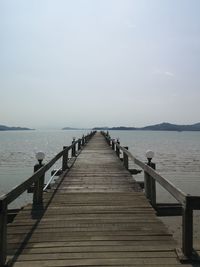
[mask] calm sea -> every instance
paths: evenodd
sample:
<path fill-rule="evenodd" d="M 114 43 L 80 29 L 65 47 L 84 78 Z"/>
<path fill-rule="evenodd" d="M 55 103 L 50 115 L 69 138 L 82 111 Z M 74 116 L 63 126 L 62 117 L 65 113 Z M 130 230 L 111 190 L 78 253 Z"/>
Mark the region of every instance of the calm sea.
<path fill-rule="evenodd" d="M 200 195 L 200 132 L 173 132 L 141 131 L 110 131 L 111 138 L 120 138 L 121 145 L 125 146 L 129 146 L 129 150 L 137 157 L 143 161 L 146 161 L 145 154 L 146 150 L 150 149 L 155 152 L 155 156 L 153 160 L 156 164 L 157 171 L 171 181 L 177 186 L 187 193 Z M 71 144 L 72 138 L 75 137 L 79 138 L 88 131 L 67 131 L 59 130 L 57 131 L 16 131 L 0 132 L 0 194 L 6 193 L 15 186 L 29 177 L 33 172 L 33 167 L 36 162 L 34 154 L 38 151 L 43 151 L 46 155 L 45 162 L 47 162 L 62 149 L 63 146 Z M 158 186 L 158 192 L 157 196 L 159 201 L 173 201 L 173 199 Z M 30 201 L 31 195 L 25 194 L 15 203 L 11 207 L 19 206 Z M 143 180 L 143 175 L 138 175 L 134 177 L 139 180 Z M 50 171 L 46 176 L 46 181 L 50 176 Z M 62 166 L 59 162 L 54 168 Z M 131 164 L 131 167 L 138 167 Z"/>

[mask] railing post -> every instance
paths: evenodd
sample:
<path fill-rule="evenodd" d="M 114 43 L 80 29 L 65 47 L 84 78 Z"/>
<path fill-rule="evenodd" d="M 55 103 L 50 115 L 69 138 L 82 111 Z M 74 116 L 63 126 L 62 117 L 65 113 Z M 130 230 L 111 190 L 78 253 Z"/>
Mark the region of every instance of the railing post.
<path fill-rule="evenodd" d="M 88 135 L 86 135 L 84 141 L 85 145 L 88 141 Z"/>
<path fill-rule="evenodd" d="M 186 203 L 184 207 L 183 206 L 182 223 L 182 249 L 183 253 L 187 258 L 191 258 L 192 257 L 193 249 L 193 210 L 186 196 Z"/>
<path fill-rule="evenodd" d="M 120 151 L 117 145 L 116 146 L 116 153 L 119 158 L 120 155 Z"/>
<path fill-rule="evenodd" d="M 124 151 L 123 153 L 123 161 L 124 165 L 127 170 L 129 169 L 129 160 L 128 156 Z M 126 146 L 127 147 L 123 147 L 128 150 L 128 147 Z"/>
<path fill-rule="evenodd" d="M 109 131 L 107 131 L 105 135 L 106 135 L 106 139 L 109 146 L 110 144 L 110 138 Z"/>
<path fill-rule="evenodd" d="M 113 151 L 114 149 L 115 151 L 115 146 L 114 139 L 112 139 L 112 143 L 111 143 Z"/>
<path fill-rule="evenodd" d="M 81 139 L 79 139 L 78 142 L 78 150 L 82 149 L 81 148 Z"/>
<path fill-rule="evenodd" d="M 33 204 L 35 205 L 42 204 L 43 202 L 43 191 L 45 175 L 42 175 L 42 176 L 38 178 L 39 179 L 35 182 L 34 186 L 33 199 Z M 42 163 L 41 163 L 34 165 L 34 172 L 38 171 L 38 170 L 44 166 Z"/>
<path fill-rule="evenodd" d="M 63 173 L 66 169 L 70 168 L 68 166 L 68 148 L 67 150 L 68 146 L 64 146 L 63 148 L 64 152 L 63 151 L 62 165 L 62 169 Z"/>
<path fill-rule="evenodd" d="M 117 145 L 118 143 L 120 146 L 120 142 L 118 138 L 117 140 L 116 149 L 116 153 L 119 158 L 120 156 L 120 150 Z"/>
<path fill-rule="evenodd" d="M 144 171 L 144 182 L 145 194 L 147 198 L 150 202 L 153 207 L 157 206 L 156 205 L 156 184 L 155 179 L 151 177 L 148 173 Z M 149 166 L 154 169 L 156 169 L 156 165 L 150 161 L 146 164 Z"/>
<path fill-rule="evenodd" d="M 4 200 L 0 200 L 0 265 L 1 267 L 5 266 L 7 255 L 7 204 L 6 200 L 2 199 Z"/>
<path fill-rule="evenodd" d="M 151 188 L 150 178 L 149 174 L 145 171 L 144 172 L 144 183 L 145 195 L 148 200 L 150 200 L 150 196 Z"/>
<path fill-rule="evenodd" d="M 110 139 L 111 138 L 107 137 L 107 143 L 110 147 Z"/>
<path fill-rule="evenodd" d="M 85 138 L 83 134 L 82 139 L 82 146 L 86 145 L 85 144 Z"/>
<path fill-rule="evenodd" d="M 71 154 L 72 152 L 71 156 L 74 157 L 76 156 L 76 149 L 75 138 L 73 138 L 72 145 L 73 145 L 72 148 Z"/>
<path fill-rule="evenodd" d="M 153 207 L 156 207 L 156 183 L 154 178 L 150 176 L 151 191 L 150 189 L 151 193 L 151 197 L 150 202 Z M 155 170 L 156 168 L 156 164 L 152 162 L 150 162 L 149 166 L 153 169 Z"/>

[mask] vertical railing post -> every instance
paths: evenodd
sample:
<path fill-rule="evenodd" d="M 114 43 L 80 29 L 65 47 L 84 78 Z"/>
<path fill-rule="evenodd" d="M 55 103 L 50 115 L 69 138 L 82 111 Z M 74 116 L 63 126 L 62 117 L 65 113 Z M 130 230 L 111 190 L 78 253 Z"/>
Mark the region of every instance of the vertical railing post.
<path fill-rule="evenodd" d="M 145 194 L 147 198 L 150 202 L 153 207 L 155 208 L 156 206 L 156 184 L 155 179 L 148 174 L 148 172 L 144 171 L 144 182 Z M 152 159 L 154 155 L 154 152 L 150 150 L 149 149 L 146 153 L 146 154 L 148 161 L 147 165 L 153 169 L 156 169 L 156 167 L 155 163 L 151 162 Z"/>
<path fill-rule="evenodd" d="M 116 153 L 119 158 L 120 155 L 120 151 L 117 145 L 116 146 Z"/>
<path fill-rule="evenodd" d="M 79 139 L 78 142 L 78 150 L 82 149 L 81 148 L 81 139 Z"/>
<path fill-rule="evenodd" d="M 38 178 L 36 182 L 34 184 L 33 200 L 33 204 L 35 205 L 39 205 L 43 203 L 43 193 L 44 183 L 45 175 L 43 174 L 42 176 Z M 38 171 L 38 170 L 44 166 L 41 162 L 40 163 L 35 165 L 34 168 L 34 172 Z"/>
<path fill-rule="evenodd" d="M 115 142 L 114 141 L 116 140 L 112 139 L 112 143 L 111 143 L 113 151 L 114 149 L 115 151 Z"/>
<path fill-rule="evenodd" d="M 123 161 L 124 165 L 127 170 L 129 169 L 129 160 L 128 156 L 124 151 L 123 153 Z M 128 150 L 128 147 L 126 146 L 127 147 L 123 147 Z"/>
<path fill-rule="evenodd" d="M 63 173 L 67 168 L 68 170 L 68 146 L 64 146 L 63 148 L 64 152 L 63 150 L 62 166 L 62 169 Z"/>
<path fill-rule="evenodd" d="M 72 152 L 71 156 L 74 157 L 76 156 L 76 149 L 75 138 L 74 136 L 72 143 L 72 147 L 71 154 Z"/>
<path fill-rule="evenodd" d="M 155 209 L 156 205 L 156 183 L 154 178 L 150 176 L 149 175 L 150 179 L 150 190 L 151 194 L 150 201 L 151 204 Z M 151 164 L 148 164 L 151 168 L 155 170 L 156 168 L 156 167 L 155 163 L 151 162 L 149 163 Z"/>
<path fill-rule="evenodd" d="M 187 197 L 186 198 L 186 202 L 184 208 L 183 206 L 182 223 L 182 249 L 183 253 L 187 258 L 191 258 L 192 257 L 193 249 L 193 210 Z"/>
<path fill-rule="evenodd" d="M 120 156 L 120 150 L 118 146 L 117 145 L 117 144 L 120 145 L 120 143 L 119 139 L 117 139 L 116 148 L 116 153 L 119 158 Z"/>
<path fill-rule="evenodd" d="M 151 195 L 151 183 L 149 174 L 145 171 L 144 172 L 144 186 L 145 194 L 146 198 L 150 201 Z"/>
<path fill-rule="evenodd" d="M 108 131 L 105 133 L 105 137 L 106 141 L 110 147 L 111 141 L 111 137 L 110 139 L 109 131 Z"/>
<path fill-rule="evenodd" d="M 156 183 L 154 178 L 150 176 L 147 172 L 144 172 L 144 186 L 146 198 L 148 199 L 153 207 L 156 207 Z M 156 166 L 155 163 L 150 162 L 152 163 L 148 164 L 150 163 L 146 164 L 151 167 L 153 169 L 155 169 Z"/>
<path fill-rule="evenodd" d="M 5 266 L 7 255 L 7 203 L 5 199 L 1 199 L 3 200 L 0 200 L 0 265 L 1 267 Z"/>
<path fill-rule="evenodd" d="M 85 138 L 83 134 L 82 139 L 82 146 L 86 145 L 85 144 Z"/>
<path fill-rule="evenodd" d="M 107 142 L 110 147 L 110 139 L 111 138 L 107 137 Z"/>

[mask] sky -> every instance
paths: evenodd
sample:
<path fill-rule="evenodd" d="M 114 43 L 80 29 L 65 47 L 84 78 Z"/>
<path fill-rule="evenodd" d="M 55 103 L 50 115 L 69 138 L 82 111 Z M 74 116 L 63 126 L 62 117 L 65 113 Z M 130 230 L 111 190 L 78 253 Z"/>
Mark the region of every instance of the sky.
<path fill-rule="evenodd" d="M 180 124 L 189 124 L 200 122 L 200 0 L 194 0 L 26 0 L 0 0 L 0 124 L 11 126 L 24 126 L 34 128 L 88 127 L 101 126 L 142 126 L 164 122 L 168 122 Z"/>

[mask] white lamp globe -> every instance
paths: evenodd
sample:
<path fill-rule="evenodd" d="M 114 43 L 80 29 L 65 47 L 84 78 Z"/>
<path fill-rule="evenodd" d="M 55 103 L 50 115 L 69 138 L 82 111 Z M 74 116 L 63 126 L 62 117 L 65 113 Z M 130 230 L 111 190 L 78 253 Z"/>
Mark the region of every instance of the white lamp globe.
<path fill-rule="evenodd" d="M 42 161 L 45 157 L 45 156 L 44 152 L 41 151 L 36 153 L 36 158 L 38 161 Z"/>
<path fill-rule="evenodd" d="M 155 153 L 151 150 L 147 150 L 146 153 L 147 160 L 148 159 L 152 159 L 154 157 Z"/>

